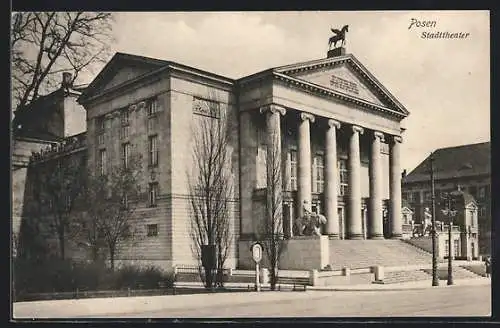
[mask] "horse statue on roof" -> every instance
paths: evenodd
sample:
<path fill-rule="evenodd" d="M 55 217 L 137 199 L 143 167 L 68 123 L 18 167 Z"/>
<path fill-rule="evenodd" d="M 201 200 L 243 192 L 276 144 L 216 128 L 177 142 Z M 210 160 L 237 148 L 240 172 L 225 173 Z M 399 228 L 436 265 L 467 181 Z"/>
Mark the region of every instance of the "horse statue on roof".
<path fill-rule="evenodd" d="M 348 25 L 344 25 L 340 30 L 331 28 L 333 29 L 330 30 L 335 34 L 329 38 L 329 47 L 331 50 L 331 46 L 333 43 L 334 47 L 335 49 L 336 47 L 337 42 L 341 41 L 341 45 L 342 47 L 345 43 L 345 40 L 346 32 L 348 32 Z"/>

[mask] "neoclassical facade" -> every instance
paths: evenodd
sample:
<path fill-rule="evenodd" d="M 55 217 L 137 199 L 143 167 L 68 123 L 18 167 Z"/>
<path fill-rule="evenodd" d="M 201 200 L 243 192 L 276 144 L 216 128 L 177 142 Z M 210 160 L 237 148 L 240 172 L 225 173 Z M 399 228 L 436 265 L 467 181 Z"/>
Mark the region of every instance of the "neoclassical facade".
<path fill-rule="evenodd" d="M 117 260 L 152 263 L 164 267 L 181 264 L 197 264 L 191 246 L 188 175 L 193 165 L 191 154 L 193 128 L 197 119 L 216 120 L 223 116 L 228 118 L 231 137 L 228 146 L 231 172 L 234 182 L 230 208 L 232 243 L 227 266 L 240 267 L 248 253 L 248 242 L 255 240 L 265 215 L 267 194 L 271 183 L 278 194 L 283 211 L 282 227 L 285 238 L 292 240 L 296 235 L 293 222 L 306 210 L 324 215 L 327 220 L 320 232 L 332 239 L 375 239 L 400 238 L 402 234 L 400 149 L 403 141 L 401 121 L 410 114 L 385 87 L 351 54 L 341 48 L 329 52 L 327 58 L 269 69 L 237 80 L 169 61 L 117 53 L 79 97 L 79 102 L 86 110 L 86 149 L 89 167 L 103 174 L 113 165 L 119 165 L 134 153 L 142 155 L 144 167 L 141 183 L 144 194 L 136 210 L 136 223 L 143 227 L 144 234 L 133 246 L 121 245 Z"/>
<path fill-rule="evenodd" d="M 240 91 L 239 96 L 241 164 L 240 189 L 242 239 L 251 238 L 258 228 L 258 218 L 264 217 L 266 184 L 271 183 L 263 177 L 273 164 L 266 160 L 274 151 L 282 155 L 281 165 L 283 172 L 279 184 L 283 186 L 283 227 L 285 236 L 294 236 L 293 221 L 303 215 L 304 209 L 325 215 L 328 221 L 321 231 L 333 239 L 369 239 L 400 238 L 402 234 L 400 149 L 402 141 L 401 122 L 409 113 L 359 62 L 353 55 L 339 55 L 330 58 L 272 69 L 239 80 Z M 280 135 L 271 144 L 271 135 Z"/>

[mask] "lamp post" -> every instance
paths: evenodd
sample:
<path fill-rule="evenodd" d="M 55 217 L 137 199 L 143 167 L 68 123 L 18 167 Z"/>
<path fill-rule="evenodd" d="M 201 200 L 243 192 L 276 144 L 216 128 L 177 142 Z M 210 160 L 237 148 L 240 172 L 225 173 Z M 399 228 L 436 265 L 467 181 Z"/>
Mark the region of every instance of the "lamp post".
<path fill-rule="evenodd" d="M 452 209 L 452 203 L 453 193 L 446 193 L 443 198 L 446 202 L 446 207 L 441 210 L 444 216 L 448 217 L 449 221 L 448 238 L 448 274 L 447 285 L 453 285 L 452 266 L 452 259 L 453 255 L 452 248 L 452 236 L 453 218 L 456 216 L 457 212 L 453 207 Z"/>
<path fill-rule="evenodd" d="M 430 168 L 431 190 L 431 203 L 432 213 L 431 222 L 432 226 L 431 230 L 432 242 L 432 286 L 439 286 L 439 281 L 437 273 L 437 250 L 436 231 L 436 227 L 435 218 L 436 214 L 435 203 L 435 197 L 434 174 L 434 170 L 433 166 L 434 158 L 434 153 L 432 152 L 430 156 Z"/>

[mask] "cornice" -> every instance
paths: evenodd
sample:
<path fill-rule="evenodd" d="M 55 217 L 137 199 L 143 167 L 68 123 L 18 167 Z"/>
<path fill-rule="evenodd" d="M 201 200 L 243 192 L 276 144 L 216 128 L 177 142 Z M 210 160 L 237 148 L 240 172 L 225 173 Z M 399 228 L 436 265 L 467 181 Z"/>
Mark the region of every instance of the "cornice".
<path fill-rule="evenodd" d="M 407 115 L 393 110 L 386 107 L 374 104 L 353 96 L 340 92 L 336 91 L 302 80 L 291 77 L 281 73 L 273 72 L 273 77 L 278 80 L 284 82 L 301 89 L 322 97 L 329 98 L 333 98 L 355 104 L 355 105 L 377 111 L 382 112 L 388 115 L 402 119 L 406 117 Z"/>

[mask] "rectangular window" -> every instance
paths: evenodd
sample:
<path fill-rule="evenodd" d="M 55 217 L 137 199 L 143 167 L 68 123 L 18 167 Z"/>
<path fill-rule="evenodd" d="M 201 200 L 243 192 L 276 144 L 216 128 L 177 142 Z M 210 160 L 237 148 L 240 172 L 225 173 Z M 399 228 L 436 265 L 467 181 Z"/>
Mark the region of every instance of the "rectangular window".
<path fill-rule="evenodd" d="M 470 193 L 473 197 L 477 197 L 477 187 L 475 186 L 470 186 L 468 189 L 469 195 Z"/>
<path fill-rule="evenodd" d="M 157 205 L 158 189 L 158 183 L 150 183 L 149 186 L 149 204 L 152 208 L 153 207 Z"/>
<path fill-rule="evenodd" d="M 486 195 L 486 188 L 485 186 L 481 186 L 480 188 L 479 186 L 478 193 L 478 198 L 480 199 L 484 199 Z"/>
<path fill-rule="evenodd" d="M 120 139 L 128 139 L 129 135 L 129 125 L 125 125 L 127 126 L 121 126 L 120 131 Z"/>
<path fill-rule="evenodd" d="M 475 225 L 475 211 L 473 210 L 471 210 L 469 211 L 470 215 L 470 226 L 474 227 Z"/>
<path fill-rule="evenodd" d="M 123 143 L 122 146 L 121 152 L 122 164 L 124 168 L 128 168 L 129 163 L 130 149 L 130 143 Z"/>
<path fill-rule="evenodd" d="M 101 176 L 106 175 L 107 171 L 107 160 L 106 151 L 105 149 L 101 149 L 100 151 L 99 149 L 98 168 L 101 175 Z"/>
<path fill-rule="evenodd" d="M 348 176 L 347 161 L 345 160 L 339 160 L 338 162 L 339 182 L 339 196 L 344 196 L 348 194 Z"/>
<path fill-rule="evenodd" d="M 460 253 L 460 247 L 459 240 L 455 239 L 457 240 L 453 240 L 454 257 L 458 257 Z"/>
<path fill-rule="evenodd" d="M 148 224 L 147 227 L 147 236 L 150 237 L 158 236 L 158 225 L 156 224 Z"/>
<path fill-rule="evenodd" d="M 295 150 L 290 150 L 290 163 L 291 169 L 290 182 L 291 190 L 293 191 L 297 190 L 297 151 Z"/>
<path fill-rule="evenodd" d="M 152 116 L 156 114 L 158 111 L 158 102 L 157 98 L 153 98 L 147 101 L 147 106 L 148 116 Z"/>
<path fill-rule="evenodd" d="M 313 192 L 320 193 L 322 193 L 324 189 L 324 159 L 323 155 L 319 154 L 314 157 L 313 164 Z"/>
<path fill-rule="evenodd" d="M 124 209 L 128 209 L 129 204 L 128 199 L 127 193 L 126 195 L 125 193 L 122 197 L 121 204 L 122 202 L 122 208 Z"/>
<path fill-rule="evenodd" d="M 428 202 L 432 200 L 432 195 L 431 191 L 425 191 L 424 194 L 424 200 Z"/>
<path fill-rule="evenodd" d="M 158 120 L 157 116 L 151 116 L 148 118 L 147 129 L 149 134 L 150 134 L 156 131 L 158 123 L 157 124 Z"/>
<path fill-rule="evenodd" d="M 156 135 L 149 137 L 149 165 L 152 166 L 157 166 L 158 164 L 158 136 Z"/>
<path fill-rule="evenodd" d="M 96 118 L 96 129 L 97 141 L 98 145 L 102 145 L 104 144 L 105 126 L 105 117 L 103 116 L 99 116 L 101 117 Z"/>
<path fill-rule="evenodd" d="M 126 126 L 129 125 L 129 110 L 127 109 L 122 109 L 120 113 L 121 123 L 122 126 Z"/>
<path fill-rule="evenodd" d="M 419 203 L 420 203 L 420 192 L 418 191 L 414 192 L 413 191 L 413 195 L 412 198 L 414 202 Z"/>

